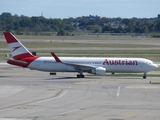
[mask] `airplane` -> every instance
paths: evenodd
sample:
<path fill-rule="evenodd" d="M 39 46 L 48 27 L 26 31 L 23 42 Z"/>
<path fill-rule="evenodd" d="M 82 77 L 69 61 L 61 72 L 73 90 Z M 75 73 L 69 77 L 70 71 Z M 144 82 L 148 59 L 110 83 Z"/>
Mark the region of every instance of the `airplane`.
<path fill-rule="evenodd" d="M 85 72 L 97 75 L 104 75 L 107 73 L 144 73 L 143 78 L 146 79 L 147 73 L 148 72 L 156 69 L 158 66 L 150 60 L 142 58 L 114 58 L 100 57 L 102 58 L 96 57 L 59 57 L 53 52 L 51 52 L 52 57 L 42 57 L 34 55 L 10 32 L 4 32 L 4 35 L 12 56 L 12 60 L 11 58 L 7 59 L 7 63 L 13 65 L 19 66 L 24 68 L 28 68 L 32 70 L 36 70 L 48 72 L 52 73 L 53 72 L 78 72 L 77 77 L 78 78 L 83 78 L 85 77 L 83 73 Z"/>

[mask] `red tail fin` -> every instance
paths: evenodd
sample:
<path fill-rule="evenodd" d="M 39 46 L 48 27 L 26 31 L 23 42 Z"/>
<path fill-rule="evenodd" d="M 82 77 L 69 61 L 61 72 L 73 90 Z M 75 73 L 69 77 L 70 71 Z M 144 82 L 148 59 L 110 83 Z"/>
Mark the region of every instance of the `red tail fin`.
<path fill-rule="evenodd" d="M 23 58 L 29 57 L 33 57 L 32 53 L 30 53 L 26 47 L 11 33 L 9 32 L 4 32 L 4 36 L 5 36 L 7 42 L 10 49 L 10 51 L 14 59 L 19 60 Z"/>

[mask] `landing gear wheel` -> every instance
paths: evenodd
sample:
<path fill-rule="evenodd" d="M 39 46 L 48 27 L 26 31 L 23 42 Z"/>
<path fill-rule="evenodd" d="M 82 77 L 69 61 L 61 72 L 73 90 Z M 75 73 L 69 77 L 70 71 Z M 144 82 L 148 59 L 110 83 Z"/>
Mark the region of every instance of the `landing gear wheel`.
<path fill-rule="evenodd" d="M 143 76 L 143 79 L 146 79 L 146 76 Z"/>
<path fill-rule="evenodd" d="M 82 73 L 81 78 L 84 78 L 84 75 Z"/>
<path fill-rule="evenodd" d="M 143 79 L 146 79 L 146 73 L 144 73 Z"/>
<path fill-rule="evenodd" d="M 77 74 L 77 78 L 80 78 L 80 76 L 81 75 Z"/>
<path fill-rule="evenodd" d="M 77 78 L 84 78 L 84 75 L 82 74 L 77 74 Z"/>

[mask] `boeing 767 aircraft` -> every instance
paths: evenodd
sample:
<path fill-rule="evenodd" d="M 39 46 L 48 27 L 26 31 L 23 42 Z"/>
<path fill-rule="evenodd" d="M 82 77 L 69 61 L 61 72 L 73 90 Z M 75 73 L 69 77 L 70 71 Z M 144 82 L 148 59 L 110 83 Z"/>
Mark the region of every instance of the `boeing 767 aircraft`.
<path fill-rule="evenodd" d="M 150 60 L 142 58 L 114 58 L 100 57 L 102 58 L 96 57 L 58 57 L 55 53 L 51 53 L 52 57 L 42 57 L 33 55 L 14 35 L 10 32 L 4 32 L 4 35 L 8 44 L 10 51 L 12 55 L 13 59 L 9 59 L 8 58 L 7 63 L 18 66 L 31 69 L 32 70 L 36 70 L 48 72 L 78 72 L 77 77 L 78 78 L 84 78 L 83 72 L 91 73 L 97 75 L 105 75 L 106 72 L 113 73 L 144 73 L 143 77 L 145 80 L 147 72 L 151 71 L 159 67 Z"/>

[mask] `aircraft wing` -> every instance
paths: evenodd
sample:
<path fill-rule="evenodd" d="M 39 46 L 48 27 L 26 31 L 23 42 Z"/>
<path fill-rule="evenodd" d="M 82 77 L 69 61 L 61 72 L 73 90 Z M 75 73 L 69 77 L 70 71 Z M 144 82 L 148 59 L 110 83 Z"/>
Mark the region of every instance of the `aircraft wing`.
<path fill-rule="evenodd" d="M 73 67 L 77 70 L 81 70 L 86 71 L 93 70 L 91 69 L 95 68 L 95 66 L 83 65 L 85 64 L 81 65 L 83 64 L 78 64 L 66 63 L 62 62 L 63 64 L 68 65 Z"/>
<path fill-rule="evenodd" d="M 81 70 L 86 71 L 93 70 L 91 69 L 96 68 L 96 66 L 86 65 L 82 64 L 78 64 L 70 63 L 63 62 L 54 54 L 56 53 L 51 52 L 52 56 L 55 58 L 56 62 L 60 63 L 74 67 L 76 70 Z"/>

